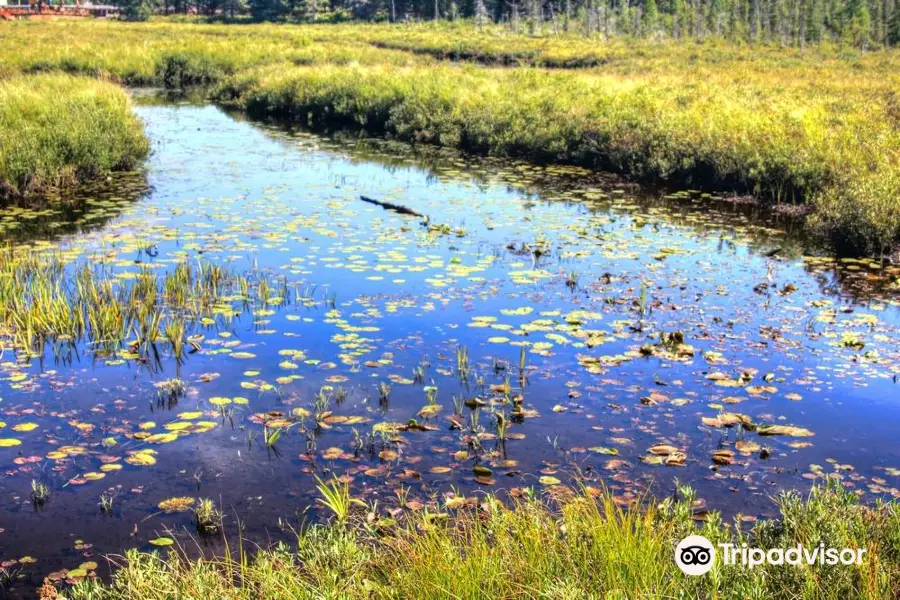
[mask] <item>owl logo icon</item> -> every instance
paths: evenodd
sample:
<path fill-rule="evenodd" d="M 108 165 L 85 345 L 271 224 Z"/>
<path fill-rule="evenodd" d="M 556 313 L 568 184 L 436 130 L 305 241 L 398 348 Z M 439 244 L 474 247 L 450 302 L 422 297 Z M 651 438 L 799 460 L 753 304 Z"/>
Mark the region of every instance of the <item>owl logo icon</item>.
<path fill-rule="evenodd" d="M 676 565 L 687 575 L 697 576 L 707 573 L 713 566 L 715 562 L 715 548 L 707 538 L 697 535 L 691 535 L 680 541 L 676 547 L 674 555 Z"/>

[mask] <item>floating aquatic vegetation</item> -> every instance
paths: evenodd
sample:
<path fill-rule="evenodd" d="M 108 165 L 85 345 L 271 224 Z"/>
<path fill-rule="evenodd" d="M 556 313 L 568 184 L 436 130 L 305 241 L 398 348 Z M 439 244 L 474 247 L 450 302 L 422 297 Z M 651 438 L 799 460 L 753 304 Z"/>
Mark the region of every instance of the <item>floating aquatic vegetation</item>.
<path fill-rule="evenodd" d="M 715 417 L 702 417 L 702 424 L 711 427 L 723 428 L 732 427 L 737 425 L 741 425 L 746 428 L 753 428 L 753 423 L 750 417 L 746 415 L 738 413 L 723 412 Z"/>
<path fill-rule="evenodd" d="M 173 539 L 169 537 L 159 537 L 148 541 L 148 543 L 154 546 L 159 547 L 167 547 L 172 545 L 175 543 Z"/>
<path fill-rule="evenodd" d="M 800 437 L 810 437 L 814 435 L 814 433 L 807 429 L 793 426 L 773 424 L 775 425 L 759 425 L 756 430 L 759 435 L 766 436 L 774 436 L 778 435 Z"/>
<path fill-rule="evenodd" d="M 645 463 L 655 465 L 678 466 L 684 466 L 687 456 L 685 453 L 674 446 L 667 444 L 658 444 L 648 448 L 648 454 L 640 456 L 641 461 Z"/>
<path fill-rule="evenodd" d="M 169 513 L 185 512 L 191 509 L 196 499 L 192 497 L 173 497 L 160 502 L 157 507 L 164 512 Z"/>
<path fill-rule="evenodd" d="M 711 456 L 713 462 L 718 465 L 730 465 L 734 463 L 734 451 L 727 449 L 718 449 L 713 452 Z"/>
<path fill-rule="evenodd" d="M 136 451 L 130 451 L 124 459 L 126 463 L 136 466 L 152 466 L 156 464 L 157 460 L 155 456 L 157 451 L 150 449 L 143 449 Z"/>

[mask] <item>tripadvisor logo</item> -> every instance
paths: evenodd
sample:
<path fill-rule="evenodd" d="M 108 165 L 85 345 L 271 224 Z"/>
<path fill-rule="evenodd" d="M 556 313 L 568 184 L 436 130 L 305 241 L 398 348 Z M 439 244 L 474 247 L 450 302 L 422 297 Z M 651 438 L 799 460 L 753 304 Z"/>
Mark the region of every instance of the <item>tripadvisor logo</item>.
<path fill-rule="evenodd" d="M 722 553 L 722 558 L 725 565 L 738 565 L 751 569 L 759 565 L 830 565 L 861 565 L 866 549 L 862 548 L 852 549 L 825 548 L 824 543 L 810 549 L 799 544 L 789 548 L 775 548 L 767 550 L 749 547 L 746 543 L 739 546 L 729 543 L 722 543 L 718 545 Z M 704 536 L 692 535 L 681 540 L 675 549 L 674 559 L 680 570 L 688 575 L 702 575 L 711 570 L 716 560 L 716 550 L 712 543 Z"/>
<path fill-rule="evenodd" d="M 710 541 L 703 536 L 695 535 L 691 535 L 680 541 L 675 550 L 675 561 L 677 566 L 687 575 L 702 575 L 708 572 L 714 565 L 716 556 L 714 547 Z"/>

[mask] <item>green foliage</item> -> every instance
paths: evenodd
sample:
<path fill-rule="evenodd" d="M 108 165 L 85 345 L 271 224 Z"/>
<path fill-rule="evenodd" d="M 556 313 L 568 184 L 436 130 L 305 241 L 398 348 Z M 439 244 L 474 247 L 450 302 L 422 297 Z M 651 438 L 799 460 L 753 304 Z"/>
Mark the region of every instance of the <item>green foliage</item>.
<path fill-rule="evenodd" d="M 892 46 L 900 46 L 900 2 L 897 2 L 894 7 L 889 20 L 887 30 L 887 41 Z"/>
<path fill-rule="evenodd" d="M 402 0 L 248 0 L 123 0 L 123 16 L 131 20 L 145 20 L 153 9 L 158 13 L 186 13 L 178 19 L 196 22 L 201 18 L 185 14 L 191 10 L 211 21 L 231 21 L 250 18 L 256 21 L 336 22 L 349 20 L 380 21 L 471 20 L 480 27 L 493 20 L 504 24 L 504 30 L 536 36 L 566 32 L 602 33 L 604 37 L 629 36 L 706 39 L 717 38 L 798 46 L 823 41 L 852 43 L 864 48 L 869 44 L 898 44 L 888 36 L 888 24 L 895 2 L 876 0 L 635 0 L 628 2 L 613 0 L 560 0 L 508 2 L 504 0 Z"/>
<path fill-rule="evenodd" d="M 150 0 L 120 0 L 118 3 L 121 9 L 122 18 L 129 21 L 147 21 L 154 12 L 154 3 Z"/>
<path fill-rule="evenodd" d="M 360 500 L 351 497 L 350 492 L 349 481 L 345 480 L 341 480 L 334 477 L 328 482 L 324 481 L 316 476 L 317 488 L 320 495 L 319 502 L 331 512 L 337 522 L 341 524 L 345 523 L 350 516 L 351 510 L 354 505 L 365 507 L 365 504 Z"/>
<path fill-rule="evenodd" d="M 220 85 L 218 99 L 242 107 L 255 116 L 301 117 L 305 124 L 316 127 L 328 123 L 354 126 L 406 140 L 458 147 L 476 152 L 574 164 L 625 173 L 637 180 L 663 180 L 674 184 L 754 193 L 777 203 L 808 203 L 816 209 L 812 223 L 850 252 L 878 252 L 900 240 L 900 168 L 896 159 L 900 133 L 889 124 L 888 108 L 835 81 L 831 98 L 822 85 L 816 96 L 804 97 L 798 85 L 790 97 L 774 89 L 771 82 L 748 78 L 739 83 L 706 75 L 702 86 L 688 83 L 694 78 L 686 73 L 677 81 L 638 77 L 617 78 L 544 71 L 496 71 L 427 67 L 403 68 L 323 66 L 312 69 L 273 67 L 244 72 Z M 840 101 L 841 113 L 836 115 L 828 105 Z"/>
<path fill-rule="evenodd" d="M 844 25 L 841 30 L 843 39 L 852 44 L 859 47 L 864 47 L 868 45 L 871 35 L 871 18 L 867 0 L 850 0 L 844 9 Z"/>
<path fill-rule="evenodd" d="M 656 0 L 647 0 L 642 14 L 643 26 L 643 34 L 651 36 L 658 33 L 659 19 L 660 17 L 657 5 Z"/>
<path fill-rule="evenodd" d="M 378 528 L 356 521 L 308 527 L 298 535 L 296 553 L 283 545 L 261 552 L 245 564 L 229 558 L 187 561 L 175 552 L 167 558 L 131 551 L 109 585 L 85 581 L 66 594 L 74 600 L 157 599 L 176 597 L 238 598 L 522 598 L 769 598 L 774 599 L 893 598 L 900 571 L 900 515 L 893 504 L 865 507 L 837 483 L 830 483 L 803 499 L 792 493 L 779 497 L 780 519 L 759 521 L 747 532 L 739 522 L 728 528 L 715 513 L 698 527 L 692 519 L 692 490 L 681 487 L 678 501 L 667 500 L 657 506 L 621 508 L 612 494 L 590 490 L 594 495 L 576 495 L 551 509 L 539 499 L 519 500 L 508 509 L 491 497 L 482 498 L 479 508 L 450 509 L 451 513 L 412 512 L 398 525 L 371 512 L 364 521 L 382 523 Z M 692 533 L 702 534 L 714 544 L 728 542 L 764 548 L 812 547 L 821 542 L 828 547 L 867 548 L 869 558 L 859 567 L 818 565 L 799 567 L 764 565 L 751 569 L 725 565 L 719 559 L 711 573 L 702 577 L 684 576 L 675 565 L 672 551 L 679 540 Z"/>
<path fill-rule="evenodd" d="M 395 26 L 362 24 L 286 26 L 265 25 L 223 26 L 151 22 L 147 24 L 47 22 L 11 25 L 4 43 L 8 58 L 0 67 L 11 74 L 52 69 L 109 77 L 129 83 L 177 87 L 213 83 L 215 100 L 260 116 L 276 115 L 314 126 L 336 123 L 409 140 L 457 147 L 474 152 L 570 163 L 626 173 L 630 178 L 757 195 L 776 204 L 808 204 L 812 210 L 808 223 L 848 253 L 878 253 L 900 241 L 900 130 L 897 124 L 898 51 L 867 52 L 824 46 L 797 51 L 777 46 L 744 47 L 722 41 L 691 43 L 611 39 L 607 41 L 562 33 L 552 38 L 511 35 L 504 27 L 454 23 Z M 555 67 L 559 69 L 483 69 L 474 64 L 446 64 L 448 58 L 474 63 Z M 678 27 L 689 37 L 693 26 L 689 11 L 675 22 L 661 12 L 660 26 Z M 867 13 L 861 7 L 853 13 L 861 23 Z M 830 19 L 851 16 L 821 13 Z"/>
<path fill-rule="evenodd" d="M 249 0 L 249 8 L 251 16 L 255 19 L 260 20 L 275 20 L 288 14 L 289 10 L 288 4 L 282 0 Z"/>
<path fill-rule="evenodd" d="M 140 120 L 132 113 L 128 94 L 110 83 L 58 74 L 14 77 L 0 81 L 0 198 L 15 198 L 67 187 L 75 183 L 114 170 L 134 168 L 147 155 L 149 148 Z"/>

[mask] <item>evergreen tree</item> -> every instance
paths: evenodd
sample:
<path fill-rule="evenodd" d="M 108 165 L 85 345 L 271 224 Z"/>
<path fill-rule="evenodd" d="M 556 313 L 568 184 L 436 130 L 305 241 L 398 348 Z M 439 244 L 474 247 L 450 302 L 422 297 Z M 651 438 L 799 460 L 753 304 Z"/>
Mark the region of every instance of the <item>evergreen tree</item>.
<path fill-rule="evenodd" d="M 207 15 L 220 14 L 235 16 L 249 13 L 255 20 L 316 19 L 324 13 L 363 20 L 391 20 L 471 19 L 480 27 L 492 21 L 506 23 L 510 29 L 521 33 L 520 20 L 527 19 L 527 30 L 537 35 L 545 35 L 551 22 L 553 32 L 579 30 L 588 35 L 599 33 L 606 37 L 621 35 L 701 39 L 707 35 L 754 43 L 776 42 L 787 45 L 803 46 L 808 43 L 839 41 L 864 49 L 874 45 L 900 47 L 900 0 L 112 0 L 118 1 L 125 19 L 144 20 L 153 12 L 186 13 L 194 10 Z"/>
<path fill-rule="evenodd" d="M 289 8 L 283 0 L 249 0 L 250 13 L 253 18 L 259 20 L 275 20 L 283 18 L 288 12 Z"/>
<path fill-rule="evenodd" d="M 653 36 L 657 34 L 659 21 L 659 12 L 657 7 L 656 0 L 646 0 L 644 7 L 642 16 L 643 24 L 643 31 L 645 35 Z"/>
<path fill-rule="evenodd" d="M 728 20 L 729 10 L 729 0 L 710 0 L 707 13 L 707 30 L 717 36 L 721 36 L 725 34 Z"/>
<path fill-rule="evenodd" d="M 119 4 L 121 11 L 122 18 L 131 21 L 146 21 L 153 14 L 155 7 L 152 0 L 122 0 Z"/>
<path fill-rule="evenodd" d="M 822 41 L 824 36 L 825 19 L 823 5 L 823 0 L 808 0 L 807 4 L 806 19 L 806 41 L 815 42 Z"/>
<path fill-rule="evenodd" d="M 843 34 L 845 40 L 854 45 L 860 47 L 865 48 L 870 40 L 870 35 L 871 19 L 868 5 L 866 0 L 850 0 L 846 8 L 846 16 Z"/>
<path fill-rule="evenodd" d="M 888 23 L 886 38 L 887 43 L 892 46 L 900 46 L 900 2 L 895 2 L 895 5 Z"/>
<path fill-rule="evenodd" d="M 222 12 L 232 18 L 238 15 L 245 13 L 247 11 L 248 7 L 245 0 L 222 0 L 221 6 Z"/>

